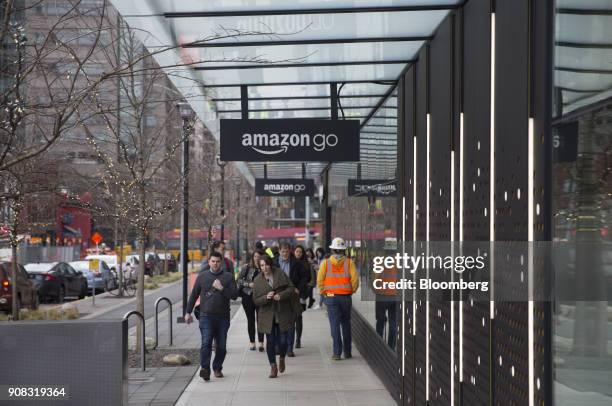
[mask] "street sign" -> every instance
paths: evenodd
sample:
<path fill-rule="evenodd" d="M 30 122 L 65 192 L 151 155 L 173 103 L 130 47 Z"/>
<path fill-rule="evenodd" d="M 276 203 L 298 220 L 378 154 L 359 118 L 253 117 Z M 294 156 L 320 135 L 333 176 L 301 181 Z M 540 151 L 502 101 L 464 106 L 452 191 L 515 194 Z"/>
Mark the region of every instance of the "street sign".
<path fill-rule="evenodd" d="M 359 161 L 360 157 L 359 148 L 359 120 L 321 120 L 299 119 L 254 119 L 244 120 L 222 119 L 220 123 L 220 161 L 261 161 L 340 162 Z"/>
<path fill-rule="evenodd" d="M 310 179 L 301 179 L 286 178 L 282 179 L 255 179 L 255 186 L 256 196 L 314 196 L 315 190 L 314 180 Z"/>
<path fill-rule="evenodd" d="M 102 235 L 98 232 L 96 232 L 92 235 L 91 239 L 94 244 L 98 245 L 102 243 L 103 239 Z"/>
<path fill-rule="evenodd" d="M 387 197 L 393 197 L 397 196 L 397 181 L 394 179 L 381 179 L 377 180 L 369 179 L 348 179 L 348 196 L 364 196 Z"/>
<path fill-rule="evenodd" d="M 99 271 L 100 267 L 100 260 L 98 259 L 90 259 L 89 262 L 89 269 L 92 271 Z"/>

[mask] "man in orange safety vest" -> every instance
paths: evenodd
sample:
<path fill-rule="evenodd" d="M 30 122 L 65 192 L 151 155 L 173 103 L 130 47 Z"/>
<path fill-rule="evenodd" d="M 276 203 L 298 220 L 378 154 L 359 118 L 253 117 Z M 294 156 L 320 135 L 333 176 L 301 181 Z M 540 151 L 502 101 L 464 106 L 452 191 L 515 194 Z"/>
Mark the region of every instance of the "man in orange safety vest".
<path fill-rule="evenodd" d="M 322 261 L 320 267 L 317 278 L 317 285 L 320 291 L 327 309 L 333 343 L 333 360 L 340 360 L 342 352 L 344 352 L 344 359 L 352 358 L 351 316 L 352 300 L 351 296 L 359 289 L 359 277 L 357 273 L 355 264 L 350 258 L 346 257 L 346 242 L 341 238 L 334 238 L 330 247 L 332 253 L 330 257 Z"/>

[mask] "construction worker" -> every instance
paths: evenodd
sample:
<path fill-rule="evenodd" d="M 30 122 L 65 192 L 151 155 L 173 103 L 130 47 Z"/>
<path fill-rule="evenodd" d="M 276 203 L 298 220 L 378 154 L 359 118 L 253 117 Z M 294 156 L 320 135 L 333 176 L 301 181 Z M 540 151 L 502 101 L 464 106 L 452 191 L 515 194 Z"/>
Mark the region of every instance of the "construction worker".
<path fill-rule="evenodd" d="M 327 309 L 333 343 L 333 353 L 332 360 L 340 360 L 342 352 L 344 352 L 344 359 L 352 358 L 351 318 L 352 296 L 359 288 L 359 278 L 354 262 L 346 256 L 346 244 L 343 239 L 337 237 L 332 240 L 331 249 L 332 255 L 321 262 L 317 280 L 317 285 L 323 297 Z"/>

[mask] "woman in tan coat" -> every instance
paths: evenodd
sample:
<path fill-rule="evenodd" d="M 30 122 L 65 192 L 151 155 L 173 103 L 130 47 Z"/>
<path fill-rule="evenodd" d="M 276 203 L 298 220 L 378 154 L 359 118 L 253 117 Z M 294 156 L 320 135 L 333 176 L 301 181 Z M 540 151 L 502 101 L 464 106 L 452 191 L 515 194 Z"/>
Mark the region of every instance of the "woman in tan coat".
<path fill-rule="evenodd" d="M 253 300 L 258 309 L 258 330 L 266 334 L 266 350 L 271 367 L 270 378 L 276 378 L 279 372 L 285 372 L 285 358 L 287 350 L 287 333 L 294 323 L 295 317 L 291 304 L 294 288 L 289 278 L 279 269 L 274 267 L 272 258 L 266 256 L 260 259 L 260 268 L 262 272 L 254 279 Z M 276 346 L 280 348 L 280 358 L 277 366 L 276 360 Z"/>

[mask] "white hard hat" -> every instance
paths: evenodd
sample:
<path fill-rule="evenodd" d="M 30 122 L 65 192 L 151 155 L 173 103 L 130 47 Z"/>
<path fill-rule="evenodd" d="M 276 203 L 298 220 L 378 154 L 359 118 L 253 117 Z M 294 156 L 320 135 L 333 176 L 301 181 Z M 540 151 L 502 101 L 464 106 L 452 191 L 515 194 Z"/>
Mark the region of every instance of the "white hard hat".
<path fill-rule="evenodd" d="M 331 245 L 328 247 L 331 249 L 340 250 L 344 250 L 346 249 L 346 245 L 345 241 L 341 238 L 339 237 L 337 237 L 333 239 Z"/>

